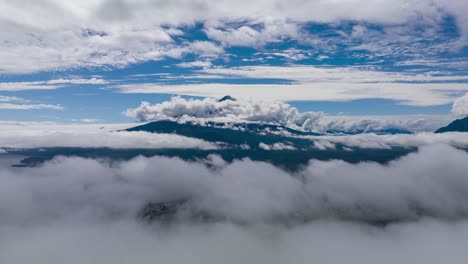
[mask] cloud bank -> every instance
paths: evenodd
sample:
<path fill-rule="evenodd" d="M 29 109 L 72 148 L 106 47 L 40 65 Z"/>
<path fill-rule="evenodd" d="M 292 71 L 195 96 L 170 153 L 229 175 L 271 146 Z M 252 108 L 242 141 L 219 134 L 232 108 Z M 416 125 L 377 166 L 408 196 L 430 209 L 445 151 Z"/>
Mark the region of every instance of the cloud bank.
<path fill-rule="evenodd" d="M 370 163 L 350 164 L 340 161 L 311 161 L 308 167 L 295 174 L 287 173 L 268 164 L 243 160 L 210 169 L 201 164 L 166 158 L 137 158 L 126 162 L 110 163 L 90 159 L 72 158 L 57 158 L 37 168 L 0 168 L 0 211 L 1 217 L 0 259 L 2 263 L 29 263 L 32 258 L 38 263 L 62 263 L 64 258 L 73 263 L 85 261 L 105 263 L 109 262 L 128 263 L 153 261 L 176 262 L 199 260 L 205 263 L 285 263 L 310 263 L 310 259 L 319 259 L 324 263 L 346 262 L 351 263 L 391 263 L 400 262 L 423 263 L 457 262 L 464 258 L 468 232 L 468 202 L 467 153 L 445 145 L 433 145 L 386 165 Z M 137 219 L 138 211 L 149 201 L 167 201 L 186 199 L 190 205 L 180 209 L 173 224 L 145 224 Z M 191 215 L 195 211 L 217 216 L 218 220 L 197 222 Z M 386 227 L 371 224 L 386 220 L 390 221 Z"/>
<path fill-rule="evenodd" d="M 418 132 L 432 132 L 454 120 L 452 116 L 420 115 L 394 116 L 386 115 L 388 116 L 329 116 L 325 115 L 318 121 L 318 126 L 321 131 L 333 130 L 354 132 L 352 131 L 376 131 L 388 129 L 402 129 L 417 133 Z"/>
<path fill-rule="evenodd" d="M 29 124 L 22 125 L 0 125 L 0 148 L 36 148 L 59 147 L 71 147 L 98 148 L 102 147 L 120 149 L 132 148 L 153 149 L 163 148 L 212 149 L 217 149 L 216 145 L 199 139 L 186 137 L 172 134 L 155 134 L 144 132 L 126 132 L 108 131 L 106 128 L 100 129 L 103 125 L 88 126 L 82 125 L 66 125 L 56 126 L 52 124 L 47 125 Z M 109 127 L 114 128 L 124 127 L 128 128 L 124 125 L 118 125 Z"/>
<path fill-rule="evenodd" d="M 421 116 L 417 115 L 411 116 L 328 116 L 320 112 L 301 112 L 296 108 L 284 102 L 248 99 L 230 100 L 220 101 L 214 98 L 196 99 L 186 99 L 174 96 L 171 100 L 153 105 L 143 101 L 139 107 L 126 110 L 124 114 L 141 122 L 160 120 L 195 121 L 203 122 L 209 120 L 223 122 L 254 122 L 283 125 L 292 128 L 304 130 L 312 130 L 323 133 L 329 130 L 348 131 L 375 131 L 389 129 L 402 129 L 414 132 L 433 131 L 452 121 L 450 116 Z"/>
<path fill-rule="evenodd" d="M 187 120 L 208 119 L 223 120 L 229 122 L 253 122 L 270 123 L 284 125 L 290 127 L 311 130 L 322 115 L 320 112 L 307 112 L 301 113 L 295 108 L 283 102 L 275 102 L 256 100 L 218 100 L 214 98 L 196 99 L 186 99 L 179 97 L 172 97 L 170 101 L 165 102 L 153 105 L 147 102 L 142 102 L 140 106 L 134 109 L 130 109 L 125 112 L 125 115 L 136 118 L 140 121 L 163 120 Z"/>

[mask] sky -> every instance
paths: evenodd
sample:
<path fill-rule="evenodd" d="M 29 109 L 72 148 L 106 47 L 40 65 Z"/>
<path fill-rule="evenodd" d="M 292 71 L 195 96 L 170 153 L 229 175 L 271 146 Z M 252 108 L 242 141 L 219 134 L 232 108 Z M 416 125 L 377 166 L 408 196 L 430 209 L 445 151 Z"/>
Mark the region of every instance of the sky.
<path fill-rule="evenodd" d="M 458 101 L 458 109 L 467 109 L 466 99 L 460 100 L 468 91 L 468 3 L 461 0 L 370 0 L 316 1 L 294 0 L 221 1 L 198 0 L 194 1 L 106 0 L 61 1 L 57 0 L 15 1 L 0 0 L 0 121 L 44 121 L 66 123 L 124 123 L 138 120 L 124 113 L 144 102 L 156 104 L 169 100 L 176 94 L 186 98 L 220 97 L 230 95 L 236 98 L 286 102 L 302 111 L 322 112 L 326 115 L 389 115 L 452 115 L 452 103 Z M 468 113 L 456 110 L 453 115 Z"/>

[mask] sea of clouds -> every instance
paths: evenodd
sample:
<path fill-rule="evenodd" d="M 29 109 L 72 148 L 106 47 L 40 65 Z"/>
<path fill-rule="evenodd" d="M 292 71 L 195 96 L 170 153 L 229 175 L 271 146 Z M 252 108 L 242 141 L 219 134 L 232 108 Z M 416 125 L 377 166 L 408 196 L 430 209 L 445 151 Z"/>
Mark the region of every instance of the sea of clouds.
<path fill-rule="evenodd" d="M 208 142 L 198 138 L 181 136 L 176 134 L 160 134 L 145 132 L 131 132 L 122 130 L 138 124 L 98 124 L 94 125 L 78 124 L 32 123 L 0 123 L 0 155 L 10 149 L 26 149 L 59 147 L 129 149 L 190 149 L 215 150 L 226 147 L 222 142 Z M 468 138 L 464 133 L 456 132 L 437 134 L 430 132 L 420 132 L 413 134 L 379 135 L 371 133 L 347 135 L 300 136 L 310 140 L 310 148 L 335 150 L 337 144 L 342 144 L 351 148 L 355 147 L 363 149 L 390 149 L 395 146 L 404 147 L 419 147 L 443 144 L 461 148 L 468 148 Z M 276 150 L 287 148 L 287 145 L 270 146 L 260 142 L 260 148 Z M 337 116 L 333 124 L 348 124 L 346 117 L 341 117 L 342 123 Z M 328 123 L 329 121 L 320 120 L 320 122 Z M 351 120 L 349 124 L 355 123 Z"/>
<path fill-rule="evenodd" d="M 163 262 L 168 263 L 309 263 L 314 260 L 323 263 L 396 263 L 458 263 L 466 256 L 465 246 L 468 241 L 468 162 L 468 153 L 445 144 L 437 144 L 423 147 L 419 151 L 384 165 L 366 162 L 353 165 L 340 160 L 326 161 L 311 160 L 307 167 L 297 173 L 289 173 L 266 163 L 241 160 L 228 164 L 218 158 L 215 167 L 209 167 L 199 162 L 187 162 L 176 158 L 140 157 L 125 162 L 113 162 L 91 159 L 58 157 L 36 168 L 24 168 L 0 167 L 0 263 L 7 263 L 131 263 Z M 183 207 L 171 223 L 146 223 L 137 217 L 146 202 L 187 200 L 188 206 Z M 199 211 L 215 217 L 206 221 L 194 220 L 193 215 Z"/>

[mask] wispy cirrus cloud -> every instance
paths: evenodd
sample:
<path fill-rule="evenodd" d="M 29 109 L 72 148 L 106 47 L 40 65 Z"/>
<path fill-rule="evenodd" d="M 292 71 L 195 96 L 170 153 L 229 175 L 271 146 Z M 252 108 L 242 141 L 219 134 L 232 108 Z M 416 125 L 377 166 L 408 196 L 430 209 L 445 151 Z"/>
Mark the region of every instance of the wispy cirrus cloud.
<path fill-rule="evenodd" d="M 0 96 L 0 109 L 5 110 L 61 110 L 65 109 L 62 106 L 58 105 L 46 104 L 40 103 L 36 103 L 29 100 L 18 97 L 12 96 Z"/>
<path fill-rule="evenodd" d="M 14 91 L 37 90 L 52 90 L 64 87 L 68 85 L 100 85 L 109 84 L 109 82 L 105 80 L 97 78 L 84 79 L 80 78 L 74 79 L 55 79 L 43 81 L 21 82 L 0 82 L 0 91 Z"/>
<path fill-rule="evenodd" d="M 5 110 L 61 110 L 65 109 L 63 107 L 59 105 L 45 104 L 20 104 L 4 103 L 0 103 L 0 109 Z"/>
<path fill-rule="evenodd" d="M 1 96 L 0 94 L 0 102 L 26 102 L 29 101 L 22 98 L 13 96 Z"/>
<path fill-rule="evenodd" d="M 416 106 L 423 106 L 449 104 L 453 102 L 461 91 L 468 91 L 468 75 L 461 75 L 399 72 L 395 72 L 355 67 L 324 67 L 302 66 L 250 66 L 246 67 L 225 68 L 221 67 L 208 67 L 197 71 L 193 78 L 203 78 L 214 79 L 209 83 L 194 83 L 172 84 L 144 83 L 116 85 L 112 86 L 122 93 L 162 93 L 183 95 L 221 97 L 225 95 L 230 95 L 240 98 L 259 98 L 271 100 L 292 101 L 345 101 L 374 98 L 396 100 L 402 104 Z M 257 83 L 261 79 L 277 80 L 277 82 L 267 83 Z M 239 84 L 232 81 L 242 79 L 243 83 Z"/>

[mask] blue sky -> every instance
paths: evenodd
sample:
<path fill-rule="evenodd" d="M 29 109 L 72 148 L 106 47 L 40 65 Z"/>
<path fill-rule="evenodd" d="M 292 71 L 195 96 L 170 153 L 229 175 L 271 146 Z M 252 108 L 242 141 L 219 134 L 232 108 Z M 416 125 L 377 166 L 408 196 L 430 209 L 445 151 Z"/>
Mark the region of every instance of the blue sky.
<path fill-rule="evenodd" d="M 468 5 L 461 1 L 437 1 L 431 0 L 411 1 L 397 0 L 390 3 L 374 0 L 365 1 L 367 5 L 354 8 L 362 2 L 356 0 L 342 1 L 240 1 L 234 5 L 228 1 L 86 1 L 79 2 L 42 0 L 35 4 L 24 1 L 0 1 L 0 30 L 5 33 L 0 36 L 0 120 L 23 121 L 86 122 L 128 122 L 134 120 L 121 114 L 127 109 L 136 107 L 143 101 L 157 103 L 167 100 L 174 95 L 193 97 L 218 97 L 229 94 L 235 97 L 286 101 L 303 111 L 321 111 L 331 115 L 449 115 L 453 101 L 468 92 Z"/>

